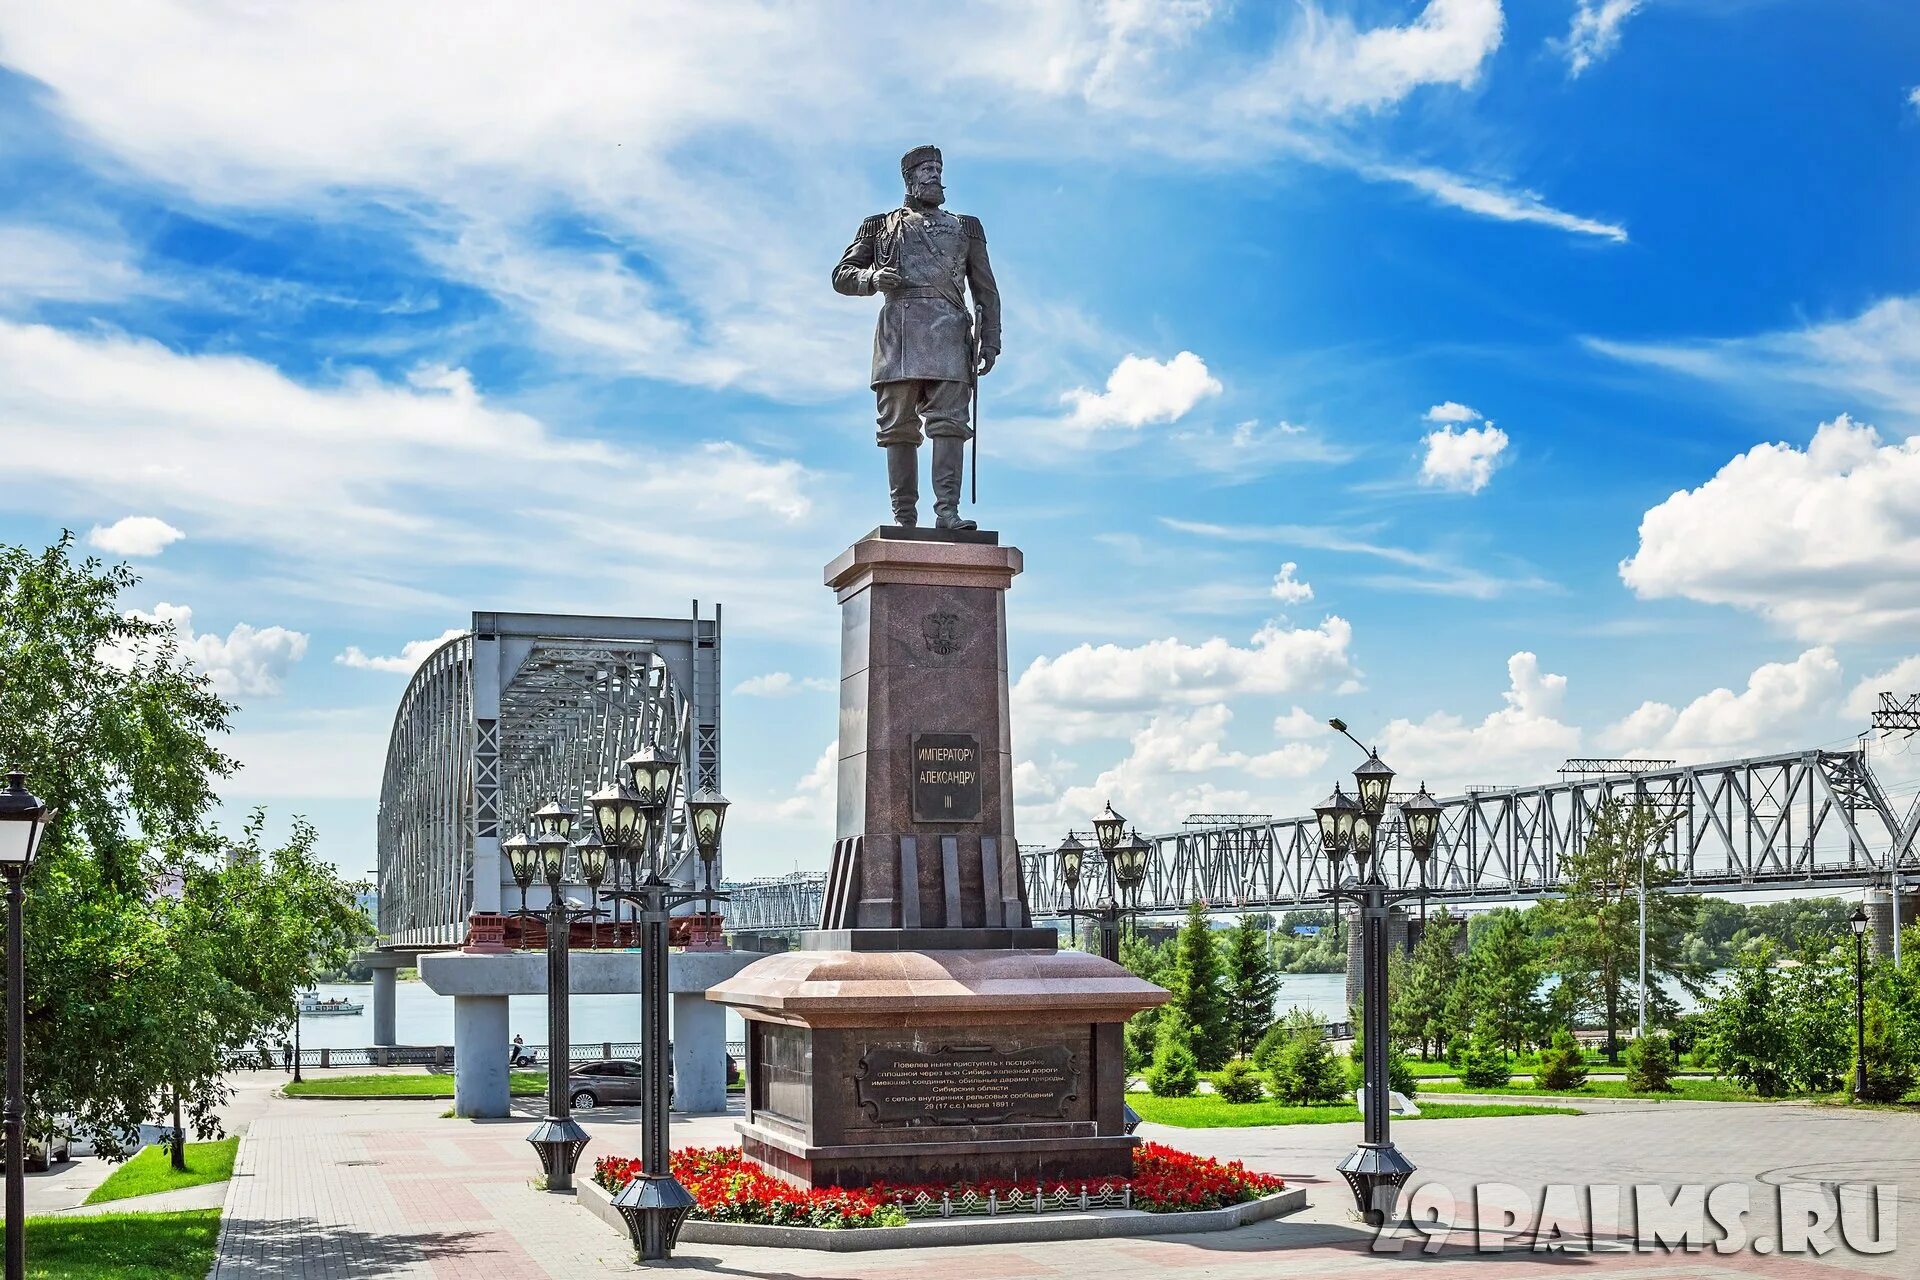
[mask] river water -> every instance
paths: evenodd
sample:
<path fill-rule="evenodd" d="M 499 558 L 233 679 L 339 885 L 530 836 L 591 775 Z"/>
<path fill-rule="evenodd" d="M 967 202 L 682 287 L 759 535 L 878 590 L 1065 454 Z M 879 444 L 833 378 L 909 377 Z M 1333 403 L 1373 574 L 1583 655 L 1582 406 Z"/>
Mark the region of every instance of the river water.
<path fill-rule="evenodd" d="M 620 995 L 577 995 L 570 1004 L 571 1038 L 577 1045 L 600 1041 L 638 1041 L 640 1034 L 641 1002 L 637 994 Z M 396 982 L 396 1035 L 401 1044 L 428 1045 L 453 1044 L 453 999 L 436 994 L 421 981 Z M 303 1048 L 358 1048 L 372 1044 L 371 984 L 322 984 L 316 989 L 322 998 L 345 997 L 368 1007 L 361 1015 L 304 1016 L 301 1031 Z M 1282 1012 L 1295 1005 L 1311 1010 L 1327 1022 L 1346 1019 L 1343 974 L 1284 975 L 1276 1008 Z M 509 997 L 509 1035 L 519 1034 L 529 1043 L 542 1044 L 547 1040 L 545 996 L 528 995 Z M 727 1014 L 728 1040 L 745 1039 L 744 1022 L 731 1009 Z"/>

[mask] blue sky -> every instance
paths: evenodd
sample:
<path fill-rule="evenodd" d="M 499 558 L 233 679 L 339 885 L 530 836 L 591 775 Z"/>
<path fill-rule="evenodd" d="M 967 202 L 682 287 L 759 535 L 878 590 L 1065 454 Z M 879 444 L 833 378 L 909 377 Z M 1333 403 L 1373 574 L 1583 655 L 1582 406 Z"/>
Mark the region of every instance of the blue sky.
<path fill-rule="evenodd" d="M 1027 553 L 1010 601 L 1020 836 L 1048 842 L 1107 800 L 1159 830 L 1196 811 L 1296 812 L 1353 762 L 1319 722 L 1342 715 L 1404 774 L 1442 788 L 1539 780 L 1573 753 L 1711 759 L 1850 741 L 1879 689 L 1920 690 L 1920 31 L 1907 4 L 1746 0 L 1377 0 L 1271 5 L 1022 3 L 1017 5 L 322 5 L 274 13 L 222 4 L 38 6 L 0 18 L 0 439 L 14 483 L 0 493 L 0 538 L 43 545 L 65 527 L 146 575 L 131 605 L 176 619 L 195 658 L 240 705 L 227 805 L 311 815 L 343 868 L 367 869 L 387 728 L 413 653 L 481 608 L 682 615 L 693 598 L 726 606 L 725 774 L 735 874 L 825 863 L 837 628 L 819 567 L 885 512 L 865 374 L 874 304 L 833 294 L 828 273 L 860 218 L 898 200 L 897 155 L 929 139 L 946 149 L 950 207 L 983 218 L 1006 305 L 1006 355 L 984 386 L 980 520 Z"/>

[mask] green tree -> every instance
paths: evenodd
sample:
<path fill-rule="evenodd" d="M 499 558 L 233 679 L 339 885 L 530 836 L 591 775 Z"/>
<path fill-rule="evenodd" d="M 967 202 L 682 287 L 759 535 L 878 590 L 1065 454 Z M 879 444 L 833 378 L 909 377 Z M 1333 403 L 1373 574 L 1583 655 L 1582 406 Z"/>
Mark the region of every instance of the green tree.
<path fill-rule="evenodd" d="M 1764 940 L 1741 953 L 1723 994 L 1705 1010 L 1708 1019 L 1704 1045 L 1715 1068 L 1761 1096 L 1778 1096 L 1788 1091 L 1791 1081 L 1791 1061 L 1794 1051 L 1787 1004 L 1776 970 L 1776 947 Z"/>
<path fill-rule="evenodd" d="M 1653 1031 L 1646 1036 L 1637 1038 L 1628 1046 L 1625 1056 L 1626 1064 L 1625 1082 L 1628 1089 L 1635 1092 L 1672 1092 L 1671 1080 L 1677 1064 L 1669 1037 Z"/>
<path fill-rule="evenodd" d="M 1195 1093 L 1198 1081 L 1198 1066 L 1191 1045 L 1194 1038 L 1194 1029 L 1179 1008 L 1170 1008 L 1159 1020 L 1158 1030 L 1159 1038 L 1151 1065 L 1145 1074 L 1149 1088 L 1155 1096 L 1184 1097 Z"/>
<path fill-rule="evenodd" d="M 1540 1053 L 1534 1079 L 1536 1088 L 1555 1091 L 1581 1088 L 1585 1085 L 1588 1073 L 1582 1049 L 1572 1031 L 1563 1025 L 1555 1031 L 1548 1047 Z"/>
<path fill-rule="evenodd" d="M 1403 984 L 1395 1000 L 1397 1033 L 1410 1043 L 1418 1044 L 1422 1059 L 1428 1059 L 1441 1050 L 1454 1035 L 1464 1029 L 1465 1010 L 1457 996 L 1466 963 L 1459 952 L 1464 940 L 1462 925 L 1443 908 L 1432 917 L 1412 953 Z"/>
<path fill-rule="evenodd" d="M 1854 1058 L 1852 946 L 1850 937 L 1844 951 L 1825 943 L 1800 953 L 1795 963 L 1782 966 L 1776 980 L 1784 1009 L 1787 1037 L 1794 1050 L 1787 1079 L 1794 1090 L 1831 1093 L 1844 1087 Z"/>
<path fill-rule="evenodd" d="M 1228 936 L 1225 965 L 1225 985 L 1229 1018 L 1234 1037 L 1236 1052 L 1242 1056 L 1248 1055 L 1274 1022 L 1274 1008 L 1281 979 L 1269 947 L 1271 918 L 1263 915 L 1244 915 Z"/>
<path fill-rule="evenodd" d="M 1608 801 L 1594 811 L 1591 831 L 1583 845 L 1562 859 L 1563 897 L 1536 906 L 1549 926 L 1548 945 L 1563 987 L 1580 1006 L 1599 1015 L 1607 1031 L 1608 1061 L 1619 1062 L 1618 1030 L 1624 1018 L 1631 1017 L 1638 994 L 1627 986 L 1638 978 L 1640 887 L 1645 884 L 1648 943 L 1648 1021 L 1657 1022 L 1677 1014 L 1677 1004 L 1662 990 L 1662 980 L 1670 977 L 1695 996 L 1703 991 L 1705 975 L 1686 957 L 1685 936 L 1696 910 L 1692 898 L 1660 892 L 1674 877 L 1658 850 L 1671 825 L 1649 804 Z"/>
<path fill-rule="evenodd" d="M 1170 948 L 1136 934 L 1123 936 L 1120 948 L 1120 963 L 1130 972 L 1146 981 L 1166 987 L 1171 966 Z M 1152 1062 L 1158 1043 L 1158 1023 L 1164 1009 L 1157 1007 L 1133 1015 L 1127 1022 L 1124 1033 L 1126 1062 L 1129 1072 L 1141 1072 Z"/>
<path fill-rule="evenodd" d="M 1511 1071 L 1504 1048 L 1487 1028 L 1479 1028 L 1471 1040 L 1464 1067 L 1463 1082 L 1468 1088 L 1495 1088 L 1507 1086 L 1511 1078 Z"/>
<path fill-rule="evenodd" d="M 1890 1030 L 1889 1010 L 1883 1000 L 1875 997 L 1866 1006 L 1862 1052 L 1857 1056 L 1861 1066 L 1862 1100 L 1873 1102 L 1898 1102 L 1913 1088 L 1915 1081 L 1914 1059 L 1904 1050 Z"/>
<path fill-rule="evenodd" d="M 1269 1083 L 1276 1097 L 1291 1105 L 1310 1105 L 1338 1101 L 1344 1095 L 1346 1075 L 1338 1059 L 1326 1042 L 1319 1023 L 1310 1019 L 1274 1028 L 1285 1033 L 1265 1066 Z"/>
<path fill-rule="evenodd" d="M 1235 1032 L 1229 1010 L 1220 951 L 1201 903 L 1192 904 L 1173 944 L 1173 959 L 1164 984 L 1171 993 L 1169 1008 L 1178 1010 L 1191 1029 L 1191 1050 L 1201 1070 L 1217 1070 L 1234 1053 Z"/>
<path fill-rule="evenodd" d="M 25 937 L 29 1129 L 61 1117 L 98 1134 L 109 1152 L 118 1134 L 179 1107 L 203 1136 L 219 1132 L 214 1110 L 227 1096 L 219 1055 L 288 1022 L 294 992 L 365 923 L 348 887 L 311 857 L 311 830 L 299 829 L 287 850 L 263 850 L 256 818 L 240 842 L 254 856 L 227 866 L 227 843 L 207 820 L 218 784 L 235 766 L 214 744 L 233 711 L 182 658 L 171 626 L 128 615 L 119 598 L 138 581 L 128 569 L 73 559 L 69 537 L 43 552 L 0 546 L 0 761 L 27 774 L 35 791 L 62 811 L 29 875 Z"/>
<path fill-rule="evenodd" d="M 1475 931 L 1457 1001 L 1459 1026 L 1483 1027 L 1510 1054 L 1517 1054 L 1540 1039 L 1546 1016 L 1540 990 L 1543 975 L 1539 945 L 1529 925 L 1527 912 L 1505 907 L 1488 914 Z"/>

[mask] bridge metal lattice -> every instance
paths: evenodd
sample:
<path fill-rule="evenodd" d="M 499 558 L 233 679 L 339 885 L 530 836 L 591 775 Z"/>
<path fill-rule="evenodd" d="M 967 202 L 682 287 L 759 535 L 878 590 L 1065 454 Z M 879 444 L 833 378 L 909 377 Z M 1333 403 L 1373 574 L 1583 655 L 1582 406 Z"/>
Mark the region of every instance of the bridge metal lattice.
<path fill-rule="evenodd" d="M 1650 802 L 1671 820 L 1658 853 L 1675 872 L 1674 889 L 1691 893 L 1885 882 L 1892 867 L 1920 867 L 1915 848 L 1920 802 L 1898 817 L 1861 751 L 1815 750 L 1705 764 L 1647 768 L 1611 775 L 1575 777 L 1536 787 L 1487 789 L 1443 799 L 1440 831 L 1428 869 L 1429 899 L 1435 902 L 1510 901 L 1550 896 L 1558 891 L 1564 858 L 1587 841 L 1597 809 L 1609 800 Z M 1324 906 L 1325 865 L 1313 817 L 1307 816 L 1195 827 L 1153 837 L 1141 902 L 1147 913 L 1176 914 L 1198 900 L 1216 909 L 1282 909 Z M 1064 912 L 1069 900 L 1051 848 L 1021 855 L 1035 919 Z M 785 884 L 756 903 L 757 885 L 735 894 L 731 909 L 753 911 L 764 930 L 814 926 L 811 918 L 780 915 L 783 904 L 803 900 L 795 888 Z M 1380 841 L 1392 875 L 1418 882 L 1396 804 L 1390 806 Z M 1107 877 L 1096 853 L 1087 853 L 1079 898 L 1084 906 Z"/>
<path fill-rule="evenodd" d="M 582 810 L 585 797 L 619 775 L 621 762 L 644 742 L 678 750 L 682 762 L 674 814 L 685 791 L 719 783 L 719 612 L 703 620 L 696 604 L 690 620 L 475 613 L 471 631 L 438 647 L 417 669 L 400 701 L 389 745 L 378 823 L 379 930 L 383 947 L 455 946 L 463 940 L 470 911 L 499 911 L 512 878 L 499 853 L 500 840 L 524 829 L 528 815 L 554 798 Z M 675 863 L 693 856 L 686 833 L 677 823 L 672 837 Z"/>

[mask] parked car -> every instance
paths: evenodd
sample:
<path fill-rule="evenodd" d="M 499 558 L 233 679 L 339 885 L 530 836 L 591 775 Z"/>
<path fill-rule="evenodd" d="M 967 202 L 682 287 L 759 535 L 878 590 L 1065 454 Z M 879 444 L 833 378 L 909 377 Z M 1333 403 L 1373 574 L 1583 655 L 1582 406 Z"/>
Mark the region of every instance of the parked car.
<path fill-rule="evenodd" d="M 70 1159 L 70 1143 L 66 1134 L 57 1132 L 43 1134 L 27 1135 L 22 1153 L 25 1170 L 36 1172 L 48 1171 L 56 1164 L 63 1163 Z"/>
<path fill-rule="evenodd" d="M 625 1058 L 600 1060 L 576 1065 L 571 1070 L 570 1103 L 574 1109 L 586 1109 L 604 1105 L 637 1105 L 644 1101 L 644 1080 L 642 1062 L 638 1059 Z M 672 1062 L 668 1060 L 669 1106 L 673 1105 L 675 1087 Z"/>

